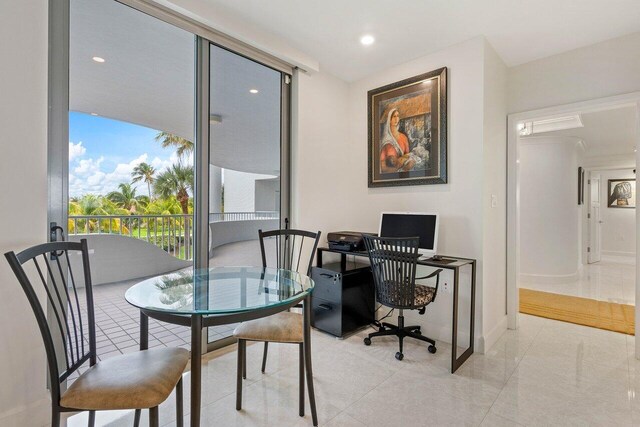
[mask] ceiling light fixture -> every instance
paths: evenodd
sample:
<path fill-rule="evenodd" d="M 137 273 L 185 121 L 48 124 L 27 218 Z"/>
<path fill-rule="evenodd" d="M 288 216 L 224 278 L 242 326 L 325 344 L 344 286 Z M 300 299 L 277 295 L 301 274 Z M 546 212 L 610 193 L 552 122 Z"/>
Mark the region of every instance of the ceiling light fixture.
<path fill-rule="evenodd" d="M 259 91 L 256 89 L 250 89 L 249 92 L 253 94 L 257 94 Z"/>
<path fill-rule="evenodd" d="M 98 114 L 94 112 L 91 112 L 90 115 L 93 116 L 98 116 Z"/>
<path fill-rule="evenodd" d="M 365 35 L 360 38 L 360 40 L 361 44 L 367 46 L 371 45 L 375 42 L 375 38 L 371 35 Z"/>
<path fill-rule="evenodd" d="M 210 124 L 218 124 L 222 122 L 222 116 L 219 114 L 210 114 Z"/>
<path fill-rule="evenodd" d="M 104 63 L 105 61 L 105 59 L 101 57 L 95 56 L 91 58 L 93 59 L 92 60 L 99 63 Z"/>

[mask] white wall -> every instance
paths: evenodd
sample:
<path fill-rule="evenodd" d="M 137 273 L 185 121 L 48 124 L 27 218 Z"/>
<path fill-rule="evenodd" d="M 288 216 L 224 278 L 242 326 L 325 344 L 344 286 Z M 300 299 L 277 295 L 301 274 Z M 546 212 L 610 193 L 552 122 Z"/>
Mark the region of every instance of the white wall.
<path fill-rule="evenodd" d="M 517 112 L 622 94 L 640 90 L 640 32 L 538 60 L 510 68 L 508 73 L 509 91 L 508 112 Z"/>
<path fill-rule="evenodd" d="M 47 0 L 32 0 L 23 2 L 0 2 L 0 111 L 0 127 L 2 131 L 0 165 L 0 191 L 4 201 L 0 214 L 3 230 L 0 236 L 0 253 L 21 249 L 46 241 L 47 235 L 47 24 Z M 0 426 L 24 426 L 47 424 L 49 395 L 45 387 L 46 371 L 45 353 L 35 319 L 22 290 L 4 258 L 0 262 L 0 282 L 2 286 L 2 308 L 0 312 L 0 375 L 2 381 L 0 388 Z"/>
<path fill-rule="evenodd" d="M 498 195 L 498 210 L 504 210 L 504 147 L 504 128 L 505 124 L 504 91 L 497 90 L 504 81 L 504 68 L 491 52 L 487 52 L 489 63 L 485 72 L 485 43 L 484 38 L 478 38 L 389 69 L 348 85 L 328 74 L 300 75 L 295 106 L 298 117 L 298 127 L 294 130 L 293 173 L 294 217 L 298 227 L 329 231 L 349 229 L 377 231 L 380 211 L 438 211 L 441 216 L 439 253 L 478 258 L 478 305 L 475 334 L 482 341 L 483 333 L 494 329 L 494 324 L 483 325 L 482 300 L 487 295 L 484 290 L 483 240 L 484 190 L 493 191 Z M 448 67 L 449 93 L 449 184 L 369 189 L 367 185 L 367 91 L 442 66 Z M 450 326 L 450 306 L 445 295 L 428 310 L 428 316 L 407 315 L 409 321 L 421 323 L 426 332 L 439 334 Z M 492 284 L 489 292 L 505 287 L 503 276 L 505 261 L 498 248 L 492 260 Z M 487 307 L 498 312 L 497 318 L 505 316 L 504 289 L 501 296 L 495 297 L 495 308 L 491 303 Z M 495 96 L 486 106 L 495 105 L 484 122 L 485 89 Z M 504 229 L 504 212 L 497 215 L 493 226 Z M 497 167 L 495 174 L 484 184 L 485 168 Z M 485 125 L 496 130 L 487 130 L 487 135 L 496 133 L 495 139 L 484 141 Z M 497 75 L 485 78 L 485 73 L 496 71 Z M 491 154 L 484 163 L 484 148 Z M 445 334 L 437 339 L 450 340 Z M 498 231 L 496 243 L 502 239 Z"/>
<path fill-rule="evenodd" d="M 267 175 L 249 173 L 236 171 L 228 169 L 224 169 L 224 208 L 225 212 L 252 212 L 256 210 L 255 207 L 256 181 L 260 180 L 273 178 L 273 176 Z"/>
<path fill-rule="evenodd" d="M 484 162 L 483 173 L 483 270 L 483 293 L 478 298 L 482 305 L 483 319 L 483 334 L 488 345 L 497 340 L 506 328 L 506 170 L 506 157 L 507 75 L 507 68 L 490 44 L 485 41 L 484 52 L 484 138 L 483 158 Z"/>
<path fill-rule="evenodd" d="M 636 245 L 635 230 L 636 224 L 635 215 L 636 217 L 635 209 L 611 208 L 607 207 L 608 191 L 608 179 L 621 179 L 636 178 L 632 168 L 625 170 L 610 170 L 600 171 L 601 179 L 601 200 L 604 202 L 601 204 L 602 236 L 602 255 L 627 256 L 634 256 Z"/>
<path fill-rule="evenodd" d="M 579 140 L 573 137 L 542 136 L 521 139 L 519 164 L 520 180 L 520 280 L 524 282 L 531 281 L 543 281 L 575 279 L 580 263 L 581 243 L 581 208 L 577 203 L 577 172 L 581 147 Z"/>

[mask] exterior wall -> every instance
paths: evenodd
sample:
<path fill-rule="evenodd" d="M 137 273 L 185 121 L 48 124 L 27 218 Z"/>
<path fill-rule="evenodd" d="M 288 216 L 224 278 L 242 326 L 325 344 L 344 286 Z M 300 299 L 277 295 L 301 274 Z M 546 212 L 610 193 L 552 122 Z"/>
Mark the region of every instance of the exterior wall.
<path fill-rule="evenodd" d="M 96 285 L 140 278 L 170 272 L 191 266 L 192 262 L 178 259 L 156 246 L 139 239 L 116 235 L 78 235 L 70 236 L 70 240 L 78 241 L 85 237 L 89 246 L 92 283 Z M 71 260 L 79 263 L 73 268 L 81 268 L 81 260 Z"/>
<path fill-rule="evenodd" d="M 259 179 L 255 181 L 255 211 L 280 211 L 280 178 L 270 178 L 268 179 Z"/>
<path fill-rule="evenodd" d="M 274 219 L 272 220 L 252 220 L 234 221 L 214 222 L 210 223 L 210 250 L 229 243 L 253 240 L 258 240 L 258 230 L 271 230 L 279 228 L 279 220 Z"/>

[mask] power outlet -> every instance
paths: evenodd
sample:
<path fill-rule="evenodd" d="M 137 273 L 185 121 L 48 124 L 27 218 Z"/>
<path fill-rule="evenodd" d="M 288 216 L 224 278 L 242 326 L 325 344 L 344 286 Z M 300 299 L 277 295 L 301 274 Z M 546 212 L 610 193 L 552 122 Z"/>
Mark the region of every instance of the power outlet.
<path fill-rule="evenodd" d="M 445 293 L 452 293 L 452 285 L 448 285 L 450 284 L 446 281 L 443 283 L 442 290 Z"/>

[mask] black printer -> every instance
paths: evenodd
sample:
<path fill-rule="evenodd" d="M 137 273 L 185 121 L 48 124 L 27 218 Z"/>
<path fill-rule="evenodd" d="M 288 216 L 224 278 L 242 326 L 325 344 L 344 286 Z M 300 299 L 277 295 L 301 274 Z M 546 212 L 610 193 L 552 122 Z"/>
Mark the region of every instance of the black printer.
<path fill-rule="evenodd" d="M 361 251 L 365 249 L 364 244 L 363 234 L 376 236 L 378 234 L 372 233 L 367 233 L 352 231 L 339 231 L 337 232 L 329 232 L 327 236 L 328 245 L 330 250 L 351 251 Z"/>

